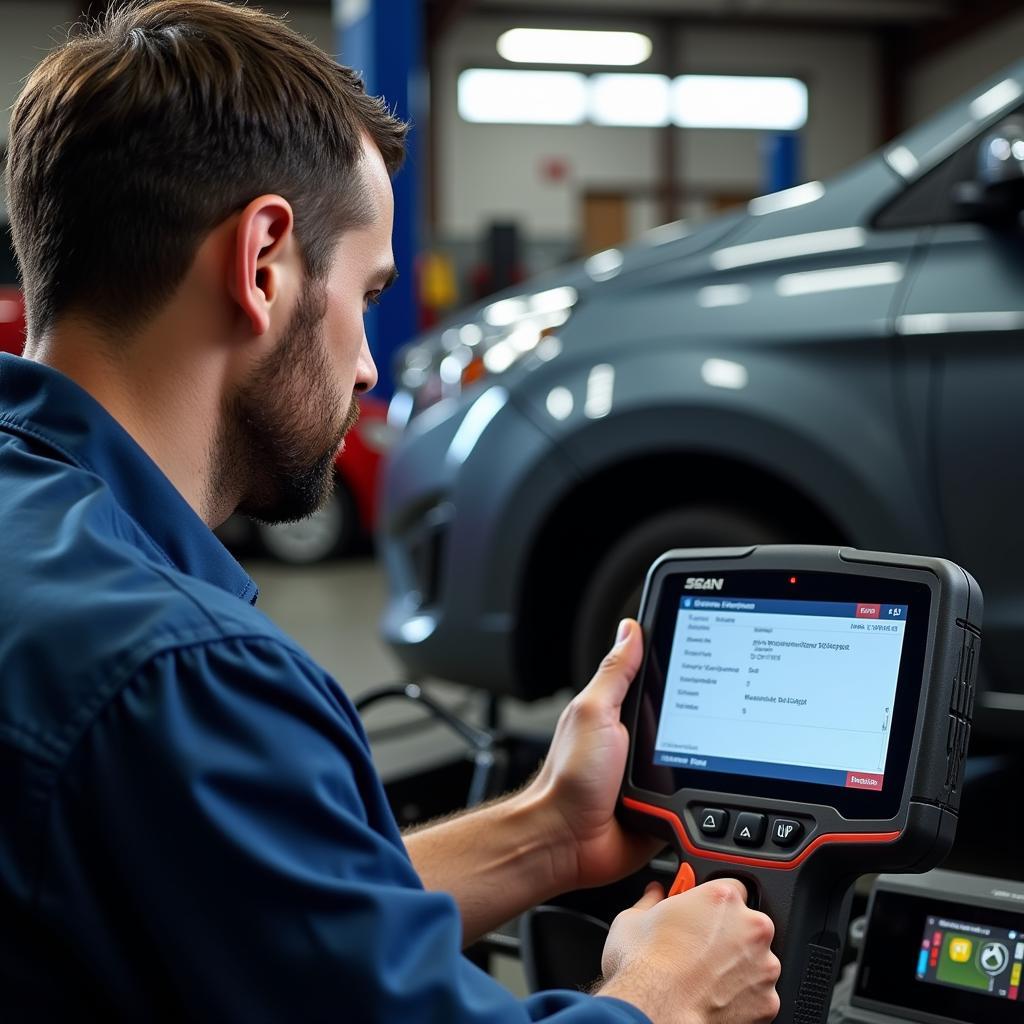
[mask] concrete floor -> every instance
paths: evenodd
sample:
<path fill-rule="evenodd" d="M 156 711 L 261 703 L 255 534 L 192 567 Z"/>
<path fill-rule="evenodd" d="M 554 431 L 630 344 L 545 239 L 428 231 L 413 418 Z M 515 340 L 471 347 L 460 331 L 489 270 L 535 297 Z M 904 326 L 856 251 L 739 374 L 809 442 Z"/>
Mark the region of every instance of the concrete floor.
<path fill-rule="evenodd" d="M 307 568 L 290 567 L 264 560 L 247 562 L 246 567 L 261 589 L 257 606 L 296 640 L 339 682 L 352 699 L 381 684 L 403 681 L 400 665 L 379 639 L 378 622 L 386 600 L 386 584 L 382 570 L 371 557 L 337 561 Z M 444 728 L 425 721 L 421 728 L 395 730 L 396 726 L 423 720 L 423 712 L 400 701 L 387 701 L 368 710 L 365 720 L 379 773 L 387 781 L 398 775 L 451 760 L 465 748 Z M 569 692 L 531 706 L 508 700 L 503 707 L 508 725 L 549 735 Z M 481 723 L 485 696 L 458 685 L 430 679 L 422 685 L 434 697 L 468 721 Z"/>

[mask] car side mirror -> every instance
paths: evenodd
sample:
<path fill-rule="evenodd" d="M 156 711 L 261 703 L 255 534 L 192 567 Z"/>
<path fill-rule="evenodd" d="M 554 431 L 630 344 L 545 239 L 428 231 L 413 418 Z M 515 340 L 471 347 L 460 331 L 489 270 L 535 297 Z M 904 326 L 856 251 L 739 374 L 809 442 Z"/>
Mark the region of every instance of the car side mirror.
<path fill-rule="evenodd" d="M 982 139 L 978 152 L 976 177 L 973 181 L 963 182 L 956 186 L 954 196 L 956 203 L 966 218 L 1001 225 L 1018 221 L 1024 209 L 1024 119 L 1016 117 L 1005 120 Z"/>

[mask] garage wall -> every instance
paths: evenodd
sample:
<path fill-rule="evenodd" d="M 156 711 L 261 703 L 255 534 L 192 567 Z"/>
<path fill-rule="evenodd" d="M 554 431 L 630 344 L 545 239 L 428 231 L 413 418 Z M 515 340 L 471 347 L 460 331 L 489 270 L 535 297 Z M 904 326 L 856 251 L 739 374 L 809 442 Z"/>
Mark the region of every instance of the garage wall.
<path fill-rule="evenodd" d="M 658 130 L 635 128 L 469 125 L 457 116 L 456 84 L 459 71 L 471 66 L 503 66 L 494 49 L 498 34 L 515 25 L 510 19 L 480 16 L 463 19 L 446 37 L 436 56 L 440 236 L 449 239 L 478 235 L 490 219 L 515 218 L 531 238 L 574 238 L 580 231 L 580 193 L 594 188 L 649 189 L 657 182 Z M 678 37 L 666 64 L 672 72 L 793 74 L 806 80 L 811 91 L 812 113 L 804 131 L 806 177 L 829 176 L 878 146 L 878 98 L 877 47 L 868 33 L 746 32 L 722 26 L 689 30 Z M 760 193 L 762 176 L 759 132 L 691 130 L 678 132 L 678 176 L 688 192 Z M 571 172 L 566 182 L 544 182 L 539 167 L 551 156 L 566 161 Z M 658 214 L 653 203 L 639 217 L 638 228 Z M 590 22 L 585 27 L 619 27 Z M 651 30 L 638 20 L 636 31 Z"/>
<path fill-rule="evenodd" d="M 0 137 L 6 145 L 10 110 L 21 88 L 24 79 L 52 46 L 65 39 L 75 7 L 64 0 L 21 0 L 4 3 L 2 8 L 3 30 L 0 34 L 0 102 L 2 109 L 0 120 Z"/>
<path fill-rule="evenodd" d="M 804 177 L 809 180 L 827 178 L 841 171 L 874 150 L 880 143 L 879 49 L 874 38 L 867 33 L 830 33 L 799 31 L 746 31 L 717 27 L 688 30 L 682 37 L 678 65 L 681 72 L 786 75 L 802 78 L 808 85 L 810 96 L 809 119 L 802 135 Z M 758 192 L 762 183 L 761 133 L 713 130 L 680 131 L 685 180 L 699 187 L 727 184 Z"/>
<path fill-rule="evenodd" d="M 917 68 L 909 76 L 907 100 L 908 123 L 914 123 L 934 113 L 969 89 L 1006 66 L 1024 57 L 1024 10 L 997 21 L 987 29 L 967 37 L 962 43 L 946 50 Z"/>

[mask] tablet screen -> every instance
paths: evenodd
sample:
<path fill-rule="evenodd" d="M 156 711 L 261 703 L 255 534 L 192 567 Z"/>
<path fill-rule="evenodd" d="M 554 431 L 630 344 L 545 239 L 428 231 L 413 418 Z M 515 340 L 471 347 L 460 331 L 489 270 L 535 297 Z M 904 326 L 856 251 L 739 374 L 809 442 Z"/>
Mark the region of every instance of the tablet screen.
<path fill-rule="evenodd" d="M 884 788 L 885 766 L 909 607 L 903 604 L 685 595 L 679 601 L 654 752 L 655 764 L 882 792 Z"/>
<path fill-rule="evenodd" d="M 648 649 L 641 677 L 629 771 L 634 786 L 670 795 L 684 788 L 828 805 L 848 818 L 875 821 L 894 817 L 902 800 L 917 717 L 930 619 L 930 592 L 924 584 L 835 572 L 721 571 L 705 578 L 686 569 L 663 576 L 647 619 Z"/>

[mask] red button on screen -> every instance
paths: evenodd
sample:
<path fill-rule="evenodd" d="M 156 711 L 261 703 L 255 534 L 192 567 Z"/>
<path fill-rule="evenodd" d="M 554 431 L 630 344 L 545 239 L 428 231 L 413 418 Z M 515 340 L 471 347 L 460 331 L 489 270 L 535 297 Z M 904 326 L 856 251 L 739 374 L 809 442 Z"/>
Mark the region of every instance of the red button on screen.
<path fill-rule="evenodd" d="M 846 787 L 851 788 L 865 789 L 877 791 L 881 791 L 883 787 L 883 775 L 879 774 L 853 772 L 849 772 L 847 776 Z"/>
<path fill-rule="evenodd" d="M 880 619 L 881 606 L 878 604 L 857 604 L 856 617 L 861 618 L 871 618 Z"/>

